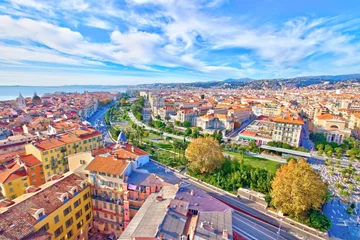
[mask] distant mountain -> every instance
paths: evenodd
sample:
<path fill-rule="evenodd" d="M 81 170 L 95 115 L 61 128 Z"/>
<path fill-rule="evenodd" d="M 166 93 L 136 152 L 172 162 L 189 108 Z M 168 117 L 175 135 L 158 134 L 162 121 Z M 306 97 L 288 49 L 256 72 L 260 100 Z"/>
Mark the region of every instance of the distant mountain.
<path fill-rule="evenodd" d="M 254 79 L 248 78 L 234 79 L 230 79 L 232 78 L 224 80 L 222 81 L 225 83 L 245 83 L 250 82 L 256 80 Z"/>
<path fill-rule="evenodd" d="M 227 88 L 239 88 L 239 87 L 247 89 L 268 89 L 279 90 L 285 88 L 299 88 L 314 85 L 326 83 L 330 83 L 330 87 L 335 84 L 339 82 L 344 82 L 344 84 L 337 85 L 342 86 L 346 86 L 346 81 L 360 81 L 360 74 L 349 74 L 347 75 L 330 75 L 312 76 L 308 76 L 289 78 L 265 79 L 254 79 L 248 78 L 232 79 L 228 79 L 221 81 L 196 82 L 188 83 L 163 83 L 145 84 L 134 86 L 129 86 L 129 88 L 141 89 L 142 88 L 165 88 L 169 89 L 174 88 L 178 89 L 199 88 L 210 88 L 214 87 Z"/>

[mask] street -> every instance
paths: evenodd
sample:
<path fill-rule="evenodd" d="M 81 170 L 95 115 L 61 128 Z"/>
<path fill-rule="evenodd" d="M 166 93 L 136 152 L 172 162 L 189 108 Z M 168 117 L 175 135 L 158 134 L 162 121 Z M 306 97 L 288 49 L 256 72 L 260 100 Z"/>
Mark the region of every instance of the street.
<path fill-rule="evenodd" d="M 249 199 L 239 198 L 232 196 L 226 192 L 213 187 L 198 181 L 195 181 L 185 175 L 178 173 L 179 177 L 185 181 L 203 190 L 215 198 L 233 207 L 234 211 L 233 218 L 233 228 L 241 235 L 249 239 L 324 239 L 324 236 L 317 236 L 318 232 L 311 229 L 303 229 L 302 225 L 291 222 L 291 223 L 286 220 L 281 221 L 279 217 L 270 216 L 264 213 L 265 209 L 259 205 L 255 206 L 254 202 L 247 200 Z M 281 227 L 279 237 L 277 233 L 279 229 L 280 221 L 281 223 Z"/>
<path fill-rule="evenodd" d="M 91 116 L 88 120 L 93 127 L 97 130 L 101 132 L 102 132 L 104 143 L 107 145 L 114 143 L 114 142 L 109 133 L 108 128 L 104 120 L 104 117 L 107 112 L 114 104 L 114 103 L 103 106 L 101 106 L 99 107 L 97 112 Z"/>

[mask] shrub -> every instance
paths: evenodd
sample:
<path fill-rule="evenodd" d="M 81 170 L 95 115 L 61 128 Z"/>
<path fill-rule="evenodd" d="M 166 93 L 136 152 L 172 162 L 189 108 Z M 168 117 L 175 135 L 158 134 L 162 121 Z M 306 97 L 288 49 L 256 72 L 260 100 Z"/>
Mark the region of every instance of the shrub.
<path fill-rule="evenodd" d="M 309 225 L 323 232 L 325 232 L 329 229 L 331 228 L 332 224 L 329 218 L 325 215 L 320 212 L 321 211 L 316 210 L 312 210 L 309 216 Z"/>

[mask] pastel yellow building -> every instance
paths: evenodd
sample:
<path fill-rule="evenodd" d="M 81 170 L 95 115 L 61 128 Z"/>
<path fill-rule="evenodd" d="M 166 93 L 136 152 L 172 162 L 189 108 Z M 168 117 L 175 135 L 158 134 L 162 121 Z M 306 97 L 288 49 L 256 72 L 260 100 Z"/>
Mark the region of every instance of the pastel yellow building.
<path fill-rule="evenodd" d="M 82 129 L 59 135 L 42 140 L 34 142 L 25 146 L 26 154 L 32 154 L 43 163 L 44 167 L 44 174 L 46 181 L 51 178 L 52 175 L 57 174 L 61 174 L 69 170 L 68 160 L 68 156 L 76 153 L 89 151 L 97 148 L 103 145 L 102 135 L 101 132 L 96 131 L 90 127 L 86 129 Z"/>
<path fill-rule="evenodd" d="M 62 176 L 57 176 L 56 180 L 52 180 L 38 187 L 30 187 L 27 194 L 22 195 L 13 201 L 5 200 L 0 201 L 0 220 L 2 227 L 2 235 L 9 239 L 36 239 L 41 236 L 41 239 L 57 240 L 88 239 L 88 234 L 91 229 L 93 216 L 92 211 L 92 205 L 90 193 L 90 188 L 87 182 L 77 175 L 70 171 Z"/>
<path fill-rule="evenodd" d="M 29 185 L 29 179 L 26 171 L 24 167 L 15 163 L 10 166 L 7 167 L 0 170 L 0 192 L 1 194 L 0 199 L 3 198 L 14 199 L 19 196 L 25 193 L 26 189 Z"/>

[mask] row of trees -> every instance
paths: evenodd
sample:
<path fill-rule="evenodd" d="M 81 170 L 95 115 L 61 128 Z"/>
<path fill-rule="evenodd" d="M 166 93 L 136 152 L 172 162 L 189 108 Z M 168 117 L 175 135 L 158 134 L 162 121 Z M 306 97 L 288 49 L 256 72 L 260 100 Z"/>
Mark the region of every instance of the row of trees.
<path fill-rule="evenodd" d="M 199 138 L 190 143 L 185 153 L 188 163 L 189 173 L 194 175 L 204 181 L 229 191 L 242 187 L 249 188 L 266 194 L 266 199 L 270 204 L 278 210 L 287 215 L 302 221 L 311 226 L 323 231 L 328 230 L 331 226 L 330 220 L 324 215 L 320 211 L 328 196 L 328 189 L 327 184 L 322 181 L 320 175 L 304 160 L 291 160 L 286 164 L 282 165 L 278 170 L 275 176 L 264 169 L 254 168 L 235 159 L 224 158 L 218 141 L 211 137 Z M 257 145 L 249 144 L 248 148 L 256 149 Z"/>
<path fill-rule="evenodd" d="M 278 141 L 271 141 L 266 144 L 269 146 L 280 148 L 288 149 L 304 152 L 308 152 L 310 151 L 303 147 L 296 147 L 292 146 L 289 144 L 284 142 Z"/>
<path fill-rule="evenodd" d="M 344 153 L 349 156 L 351 160 L 360 160 L 360 141 L 352 137 L 349 137 L 345 139 L 343 144 L 338 144 L 334 142 L 327 142 L 325 137 L 324 134 L 320 133 L 312 133 L 310 134 L 310 138 L 314 143 L 319 155 L 323 155 L 324 154 L 329 157 L 331 157 L 335 154 L 336 159 L 337 157 L 339 160 Z"/>
<path fill-rule="evenodd" d="M 135 117 L 138 121 L 142 121 L 143 119 L 142 112 L 144 105 L 145 101 L 144 97 L 140 97 L 132 104 L 131 109 Z"/>
<path fill-rule="evenodd" d="M 199 178 L 209 183 L 229 191 L 234 191 L 239 188 L 249 188 L 264 193 L 268 193 L 270 190 L 271 182 L 273 178 L 273 174 L 269 173 L 266 169 L 254 168 L 250 165 L 244 164 L 236 159 L 232 159 L 229 157 L 223 157 L 221 147 L 216 139 L 212 137 L 207 137 L 205 138 L 199 138 L 190 143 L 186 151 L 186 157 L 188 160 L 188 167 L 191 173 L 195 175 Z"/>

